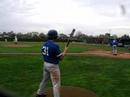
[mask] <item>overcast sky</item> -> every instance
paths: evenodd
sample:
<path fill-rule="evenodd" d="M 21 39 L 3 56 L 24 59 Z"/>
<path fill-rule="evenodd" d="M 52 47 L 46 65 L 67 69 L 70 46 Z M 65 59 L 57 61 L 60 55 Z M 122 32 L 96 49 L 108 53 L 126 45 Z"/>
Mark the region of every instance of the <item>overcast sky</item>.
<path fill-rule="evenodd" d="M 119 35 L 128 34 L 130 35 L 130 0 L 0 0 L 0 32 L 6 31 L 7 32 L 12 30 L 15 32 L 27 32 L 31 31 L 46 32 L 50 29 L 55 29 L 62 33 L 68 34 L 74 28 L 76 28 L 76 30 L 81 31 L 89 35 L 96 35 L 103 34 L 107 32 L 110 32 L 111 34 L 115 34 Z M 123 5 L 123 8 L 120 6 Z"/>

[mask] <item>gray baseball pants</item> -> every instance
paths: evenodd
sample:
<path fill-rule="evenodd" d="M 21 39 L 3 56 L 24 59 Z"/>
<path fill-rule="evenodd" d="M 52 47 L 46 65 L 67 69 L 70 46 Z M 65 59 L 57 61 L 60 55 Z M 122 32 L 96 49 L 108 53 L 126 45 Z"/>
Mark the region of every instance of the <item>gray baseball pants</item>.
<path fill-rule="evenodd" d="M 44 94 L 45 92 L 45 88 L 47 84 L 49 79 L 51 78 L 51 79 L 53 86 L 53 93 L 54 97 L 60 97 L 60 72 L 59 65 L 49 63 L 45 62 L 44 62 L 43 77 L 43 78 L 39 86 L 39 88 L 37 92 L 37 94 Z"/>
<path fill-rule="evenodd" d="M 117 54 L 117 47 L 118 46 L 114 45 L 112 47 L 113 51 L 112 49 L 113 54 Z"/>

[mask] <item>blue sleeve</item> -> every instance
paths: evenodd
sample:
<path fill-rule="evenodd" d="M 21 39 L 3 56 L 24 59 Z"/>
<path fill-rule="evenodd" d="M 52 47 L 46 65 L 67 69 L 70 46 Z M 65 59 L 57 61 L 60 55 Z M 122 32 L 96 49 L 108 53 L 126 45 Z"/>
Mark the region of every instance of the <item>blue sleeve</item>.
<path fill-rule="evenodd" d="M 56 56 L 59 60 L 62 55 L 61 51 L 58 45 L 57 46 L 55 52 L 56 50 L 55 54 L 56 52 Z"/>

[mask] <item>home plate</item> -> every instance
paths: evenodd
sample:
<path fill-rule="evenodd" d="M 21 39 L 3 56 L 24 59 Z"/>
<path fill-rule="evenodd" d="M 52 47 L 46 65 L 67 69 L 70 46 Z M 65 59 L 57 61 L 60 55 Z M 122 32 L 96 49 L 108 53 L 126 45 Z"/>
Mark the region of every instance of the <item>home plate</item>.
<path fill-rule="evenodd" d="M 95 93 L 89 90 L 77 87 L 61 87 L 61 91 L 60 89 L 61 93 L 60 95 L 62 96 L 60 97 L 97 97 Z M 52 88 L 49 88 L 49 90 L 48 88 L 46 92 L 47 96 L 48 97 L 53 97 L 53 92 Z"/>

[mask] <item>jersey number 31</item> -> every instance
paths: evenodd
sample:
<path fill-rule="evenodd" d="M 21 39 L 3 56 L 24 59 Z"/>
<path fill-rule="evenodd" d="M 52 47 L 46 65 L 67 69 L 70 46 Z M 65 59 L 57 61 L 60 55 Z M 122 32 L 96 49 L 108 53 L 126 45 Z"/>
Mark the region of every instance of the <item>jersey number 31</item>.
<path fill-rule="evenodd" d="M 48 47 L 44 46 L 43 46 L 42 50 L 42 54 L 48 56 L 49 56 L 48 51 Z"/>

